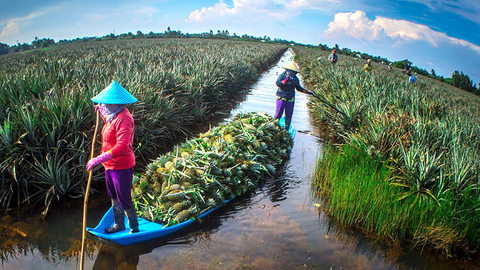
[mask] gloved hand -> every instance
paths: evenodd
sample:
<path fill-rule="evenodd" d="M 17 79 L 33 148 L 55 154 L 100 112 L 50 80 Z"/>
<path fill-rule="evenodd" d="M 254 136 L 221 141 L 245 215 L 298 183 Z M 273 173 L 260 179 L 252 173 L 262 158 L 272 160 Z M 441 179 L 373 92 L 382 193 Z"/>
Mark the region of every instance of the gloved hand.
<path fill-rule="evenodd" d="M 94 108 L 95 108 L 95 112 L 97 112 L 98 111 L 102 119 L 104 118 L 106 114 L 105 109 L 103 106 L 99 105 L 95 105 Z"/>
<path fill-rule="evenodd" d="M 286 75 L 286 78 L 281 82 L 284 84 L 285 84 L 289 81 L 293 81 L 293 79 L 290 75 Z"/>
<path fill-rule="evenodd" d="M 89 171 L 93 169 L 93 167 L 94 167 L 113 158 L 109 151 L 106 152 L 94 158 L 90 159 L 87 163 L 86 167 L 87 171 Z"/>

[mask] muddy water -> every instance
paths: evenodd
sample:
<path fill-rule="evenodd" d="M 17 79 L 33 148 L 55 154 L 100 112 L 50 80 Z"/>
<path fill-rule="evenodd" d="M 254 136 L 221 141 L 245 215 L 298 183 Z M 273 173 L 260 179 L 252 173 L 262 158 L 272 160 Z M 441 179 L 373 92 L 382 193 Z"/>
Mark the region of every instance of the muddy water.
<path fill-rule="evenodd" d="M 297 130 L 291 157 L 272 179 L 266 179 L 264 183 L 252 192 L 236 199 L 194 227 L 166 239 L 124 247 L 89 236 L 87 255 L 85 261 L 85 269 L 273 269 L 469 269 L 477 269 L 474 263 L 462 264 L 434 255 L 404 246 L 400 247 L 383 243 L 365 233 L 336 226 L 315 206 L 310 197 L 310 184 L 317 157 L 322 152 L 322 146 L 310 121 L 307 108 L 307 96 L 297 92 L 293 123 Z M 81 235 L 82 219 L 82 209 L 66 205 L 57 208 L 44 220 L 40 219 L 37 211 L 27 211 L 19 215 L 11 214 L 3 215 L 0 224 L 0 236 L 7 236 L 0 239 L 9 239 L 0 244 L 1 269 L 78 269 L 78 257 Z M 292 61 L 292 54 L 289 50 L 277 65 L 263 75 L 247 97 L 232 114 L 239 112 L 262 111 L 273 115 L 275 99 L 275 81 L 283 65 Z M 92 201 L 89 206 L 88 227 L 94 227 L 109 206 L 103 201 Z"/>

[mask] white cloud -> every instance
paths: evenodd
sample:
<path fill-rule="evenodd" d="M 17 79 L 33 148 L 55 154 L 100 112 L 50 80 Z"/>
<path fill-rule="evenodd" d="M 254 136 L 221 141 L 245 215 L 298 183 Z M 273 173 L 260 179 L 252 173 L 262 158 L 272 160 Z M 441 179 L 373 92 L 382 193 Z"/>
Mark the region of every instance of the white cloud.
<path fill-rule="evenodd" d="M 334 17 L 334 21 L 330 22 L 328 25 L 329 28 L 323 32 L 327 35 L 337 36 L 340 35 L 344 35 L 355 38 L 359 40 L 370 41 L 380 39 L 383 33 L 383 29 L 373 21 L 372 21 L 366 17 L 366 13 L 362 11 L 357 11 L 353 13 L 352 12 L 344 13 L 337 13 Z"/>
<path fill-rule="evenodd" d="M 134 11 L 134 12 L 137 16 L 137 18 L 133 19 L 132 23 L 137 23 L 146 24 L 151 23 L 153 22 L 153 18 L 154 16 L 158 11 L 156 8 L 148 6 L 144 6 L 146 7 L 143 7 Z"/>
<path fill-rule="evenodd" d="M 85 13 L 83 17 L 84 17 L 85 21 L 90 22 L 97 23 L 101 21 L 104 21 L 108 19 L 108 16 L 102 14 L 90 13 Z"/>
<path fill-rule="evenodd" d="M 397 20 L 380 17 L 371 22 L 381 28 L 382 28 L 385 34 L 393 39 L 406 41 L 423 40 L 427 41 L 436 47 L 438 46 L 438 42 L 442 39 L 441 36 L 445 36 L 447 35 L 435 31 L 424 25 L 418 24 L 403 20 Z"/>
<path fill-rule="evenodd" d="M 4 38 L 10 36 L 12 36 L 18 33 L 19 33 L 19 27 L 17 21 L 17 19 L 12 19 L 8 21 L 6 25 L 2 30 L 2 32 L 0 32 L 0 37 Z"/>
<path fill-rule="evenodd" d="M 264 7 L 268 6 L 271 2 L 275 2 L 274 1 L 266 0 L 233 0 L 233 6 L 241 9 L 242 8 L 247 8 L 252 7 L 256 9 L 256 8 L 260 7 Z M 280 3 L 284 1 L 276 1 Z"/>
<path fill-rule="evenodd" d="M 449 8 L 449 9 L 453 8 L 458 9 L 466 8 L 469 9 L 473 7 L 475 7 L 480 8 L 480 5 L 477 0 L 460 0 L 462 1 L 454 0 L 408 0 L 408 1 L 420 3 L 425 5 L 432 9 L 445 8 Z"/>
<path fill-rule="evenodd" d="M 149 6 L 145 6 L 145 7 L 140 8 L 135 11 L 135 13 L 142 15 L 152 15 L 158 12 L 158 9 Z"/>
<path fill-rule="evenodd" d="M 480 25 L 480 16 L 477 14 L 480 14 L 480 1 L 476 0 L 415 0 L 407 0 L 409 1 L 419 3 L 424 5 L 428 7 L 432 10 L 438 12 L 444 12 L 453 13 L 472 21 Z"/>
<path fill-rule="evenodd" d="M 33 12 L 26 16 L 18 18 L 13 18 L 7 21 L 6 25 L 2 30 L 0 33 L 0 38 L 6 38 L 11 37 L 19 33 L 22 26 L 29 23 L 32 20 L 45 14 L 47 12 Z"/>
<path fill-rule="evenodd" d="M 232 17 L 244 21 L 274 20 L 277 21 L 285 20 L 300 14 L 305 10 L 327 10 L 330 6 L 340 4 L 341 0 L 232 0 L 233 6 L 227 4 L 222 0 L 221 0 L 210 7 L 204 7 L 198 11 L 198 9 L 190 13 L 189 18 L 189 22 L 203 22 L 215 20 L 219 18 L 226 18 L 233 19 Z"/>
<path fill-rule="evenodd" d="M 324 10 L 328 10 L 333 6 L 337 6 L 342 4 L 342 0 L 291 0 L 289 1 L 283 1 L 281 2 L 285 2 L 285 6 L 289 9 L 295 9 Z"/>
<path fill-rule="evenodd" d="M 403 20 L 396 20 L 382 17 L 378 17 L 374 20 L 370 20 L 363 11 L 358 11 L 354 12 L 337 13 L 333 21 L 328 24 L 329 28 L 325 31 L 323 35 L 337 37 L 347 36 L 364 42 L 369 41 L 381 41 L 386 38 L 390 38 L 393 41 L 398 44 L 407 42 L 420 41 L 428 42 L 435 47 L 442 45 L 449 44 L 457 45 L 471 49 L 480 54 L 480 47 L 468 41 L 455 38 L 434 30 L 424 25 L 418 24 Z"/>
<path fill-rule="evenodd" d="M 238 13 L 238 7 L 230 8 L 227 4 L 222 1 L 220 2 L 215 4 L 214 6 L 210 7 L 204 7 L 200 10 L 196 10 L 192 12 L 189 16 L 190 21 L 203 22 L 212 18 L 220 17 L 224 17 L 228 14 L 234 15 Z"/>

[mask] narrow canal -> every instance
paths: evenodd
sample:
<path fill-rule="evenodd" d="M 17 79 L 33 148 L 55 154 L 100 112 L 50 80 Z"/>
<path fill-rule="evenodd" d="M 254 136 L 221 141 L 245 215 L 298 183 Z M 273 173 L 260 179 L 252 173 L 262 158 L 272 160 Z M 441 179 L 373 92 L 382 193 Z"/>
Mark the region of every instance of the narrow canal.
<path fill-rule="evenodd" d="M 465 269 L 459 265 L 448 262 L 443 256 L 404 247 L 392 246 L 382 243 L 365 233 L 336 226 L 317 208 L 310 195 L 311 180 L 318 156 L 322 150 L 322 145 L 311 122 L 307 107 L 308 97 L 297 92 L 293 123 L 297 131 L 290 159 L 281 168 L 274 179 L 268 179 L 254 191 L 236 199 L 199 224 L 168 239 L 151 241 L 126 247 L 102 241 L 89 235 L 89 247 L 85 261 L 85 269 L 109 270 L 114 269 L 305 269 Z M 24 213 L 20 216 L 13 214 L 3 214 L 0 224 L 8 224 L 26 234 L 14 233 L 11 239 L 2 244 L 0 254 L 3 269 L 78 269 L 82 221 L 82 210 L 65 205 L 54 209 L 44 221 L 38 217 L 38 212 Z M 283 66 L 293 60 L 292 51 L 287 51 L 277 65 L 263 75 L 243 102 L 232 112 L 231 117 L 238 112 L 260 111 L 273 114 L 275 101 L 275 81 Z M 108 204 L 91 202 L 87 225 L 94 228 L 107 208 Z"/>

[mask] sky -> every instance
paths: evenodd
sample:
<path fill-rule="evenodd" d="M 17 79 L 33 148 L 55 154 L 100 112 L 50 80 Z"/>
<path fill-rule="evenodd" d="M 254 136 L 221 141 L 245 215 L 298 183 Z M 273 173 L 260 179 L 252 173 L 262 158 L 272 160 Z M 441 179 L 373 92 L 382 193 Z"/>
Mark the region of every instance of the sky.
<path fill-rule="evenodd" d="M 78 0 L 74 1 L 60 0 L 0 0 L 0 43 L 11 45 L 22 43 L 31 44 L 35 37 L 59 40 L 127 33 L 162 33 L 168 28 L 185 33 L 193 33 L 214 32 L 226 30 L 231 34 L 276 38 L 312 45 L 325 44 L 331 47 L 336 46 L 386 58 L 391 61 L 409 60 L 418 67 L 445 77 L 451 77 L 453 72 L 457 70 L 469 76 L 476 84 L 480 83 L 480 0 L 271 0 L 138 0 L 134 1 L 116 0 Z"/>

